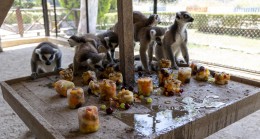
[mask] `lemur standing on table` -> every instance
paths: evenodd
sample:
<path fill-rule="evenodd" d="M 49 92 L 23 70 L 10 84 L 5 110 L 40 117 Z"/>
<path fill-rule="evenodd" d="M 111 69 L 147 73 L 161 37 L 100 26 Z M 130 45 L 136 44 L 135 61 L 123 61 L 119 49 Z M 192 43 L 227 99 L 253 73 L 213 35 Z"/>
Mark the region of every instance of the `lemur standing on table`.
<path fill-rule="evenodd" d="M 133 24 L 134 24 L 138 22 L 144 22 L 148 19 L 147 18 L 144 14 L 139 11 L 133 11 Z M 118 24 L 117 22 L 114 26 L 109 29 L 110 30 L 118 34 L 118 29 L 119 31 Z"/>
<path fill-rule="evenodd" d="M 147 18 L 144 14 L 139 11 L 133 11 L 133 17 L 134 33 L 134 41 L 139 41 L 138 38 L 138 33 L 142 27 L 146 27 L 149 26 L 151 27 L 161 23 L 159 16 L 157 14 L 153 14 L 151 15 Z M 118 34 L 118 23 L 117 23 L 109 30 L 111 30 L 116 33 Z"/>
<path fill-rule="evenodd" d="M 179 65 L 177 58 L 180 52 L 181 52 L 187 65 L 189 64 L 189 55 L 187 45 L 187 30 L 186 30 L 188 22 L 193 22 L 194 19 L 193 19 L 189 13 L 185 11 L 181 11 L 176 13 L 176 16 L 174 24 L 172 25 L 166 33 L 164 37 L 163 42 L 164 52 L 166 56 L 172 63 L 172 67 L 176 69 L 178 69 L 178 65 Z"/>
<path fill-rule="evenodd" d="M 102 44 L 107 50 L 107 57 L 108 61 L 114 63 L 115 61 L 115 57 L 114 55 L 116 47 L 118 47 L 119 42 L 118 37 L 118 35 L 114 32 L 109 30 L 103 33 L 98 34 L 97 36 L 100 40 Z"/>
<path fill-rule="evenodd" d="M 32 73 L 31 76 L 33 79 L 37 78 L 38 74 L 41 73 L 52 72 L 56 70 L 60 70 L 61 68 L 62 57 L 62 53 L 58 47 L 58 46 L 55 45 L 49 42 L 43 42 L 39 44 L 33 51 L 31 59 L 31 69 Z"/>
<path fill-rule="evenodd" d="M 70 37 L 69 42 L 70 43 L 74 46 L 76 46 L 75 51 L 73 62 L 73 74 L 76 75 L 78 74 L 80 66 L 81 67 L 86 67 L 90 69 L 90 70 L 94 70 L 96 69 L 101 70 L 103 67 L 102 63 L 106 54 L 107 53 L 100 52 L 99 54 L 97 47 L 98 49 L 98 44 L 95 39 L 91 38 L 87 38 L 81 39 L 83 38 L 72 36 L 74 37 Z"/>
<path fill-rule="evenodd" d="M 139 41 L 139 39 L 138 35 L 140 30 L 144 27 L 151 27 L 156 26 L 156 25 L 161 23 L 159 16 L 156 14 L 152 14 L 154 15 L 151 15 L 147 18 L 143 20 L 139 21 L 135 23 L 134 24 L 134 41 L 137 41 L 135 42 Z"/>
<path fill-rule="evenodd" d="M 164 37 L 164 35 L 166 31 L 166 29 L 161 27 L 144 27 L 139 31 L 138 38 L 140 41 L 140 50 L 139 48 L 140 57 L 142 64 L 146 72 L 151 70 L 151 65 L 153 57 L 153 53 L 154 45 L 158 45 L 158 47 L 163 47 L 162 45 L 162 41 Z M 147 50 L 148 52 L 148 58 L 147 55 Z"/>

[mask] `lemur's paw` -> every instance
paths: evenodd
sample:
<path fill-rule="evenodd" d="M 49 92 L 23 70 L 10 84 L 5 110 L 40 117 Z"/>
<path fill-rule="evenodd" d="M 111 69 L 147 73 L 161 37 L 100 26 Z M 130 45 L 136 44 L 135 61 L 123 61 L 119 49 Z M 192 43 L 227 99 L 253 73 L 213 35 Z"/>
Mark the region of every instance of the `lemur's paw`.
<path fill-rule="evenodd" d="M 58 72 L 64 70 L 63 68 L 57 68 L 57 70 Z"/>
<path fill-rule="evenodd" d="M 34 71 L 31 75 L 31 79 L 34 80 L 38 77 L 38 74 L 35 72 Z"/>

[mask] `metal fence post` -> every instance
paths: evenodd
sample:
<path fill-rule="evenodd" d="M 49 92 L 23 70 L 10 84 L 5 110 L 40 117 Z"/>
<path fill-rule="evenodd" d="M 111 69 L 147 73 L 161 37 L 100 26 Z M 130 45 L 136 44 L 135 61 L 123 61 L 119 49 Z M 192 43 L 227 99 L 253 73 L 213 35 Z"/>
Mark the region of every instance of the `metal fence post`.
<path fill-rule="evenodd" d="M 153 11 L 154 14 L 157 14 L 157 0 L 154 0 L 154 4 Z"/>
<path fill-rule="evenodd" d="M 87 22 L 86 20 L 87 26 L 87 33 L 91 32 L 89 30 L 89 9 L 88 5 L 89 7 L 88 0 L 86 0 L 86 18 Z"/>
<path fill-rule="evenodd" d="M 48 15 L 47 0 L 42 0 L 43 13 L 44 23 L 45 32 L 45 36 L 50 36 L 49 22 Z"/>

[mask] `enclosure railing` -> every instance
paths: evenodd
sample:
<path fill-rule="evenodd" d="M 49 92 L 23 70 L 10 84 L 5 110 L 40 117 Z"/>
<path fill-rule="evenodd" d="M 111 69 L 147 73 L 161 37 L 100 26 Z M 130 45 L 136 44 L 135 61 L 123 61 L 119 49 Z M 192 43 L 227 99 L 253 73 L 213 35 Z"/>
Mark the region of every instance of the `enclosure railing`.
<path fill-rule="evenodd" d="M 189 28 L 195 29 L 203 33 L 217 34 L 221 34 L 235 36 L 240 36 L 259 39 L 260 37 L 260 14 L 254 13 L 243 13 L 217 14 L 198 12 L 192 12 L 191 14 L 195 19 L 193 23 L 189 24 Z M 33 34 L 33 36 L 44 36 L 44 24 L 42 12 L 42 8 L 24 9 L 16 8 L 9 11 L 8 15 L 1 28 L 1 29 L 9 33 L 2 34 L 2 39 L 5 35 L 13 34 L 20 35 L 21 38 L 26 34 Z M 49 23 L 51 35 L 55 33 L 57 28 L 58 36 L 68 36 L 73 35 L 77 33 L 77 28 L 79 21 L 79 14 L 80 10 L 77 8 L 68 9 L 62 8 L 57 7 L 56 11 L 57 21 L 57 26 L 55 26 L 54 14 L 54 10 L 51 8 L 49 8 Z M 117 22 L 117 13 L 109 13 L 106 14 L 103 22 L 97 25 L 97 29 L 101 29 L 104 30 L 108 29 L 112 26 Z M 173 22 L 175 18 L 175 13 L 171 12 L 158 12 L 162 22 L 161 26 L 170 26 Z M 147 16 L 152 13 L 145 13 Z"/>
<path fill-rule="evenodd" d="M 22 37 L 27 36 L 25 35 L 32 34 L 29 36 L 44 36 L 44 25 L 42 9 L 40 8 L 26 9 L 22 9 L 18 8 L 11 8 L 3 24 L 0 29 L 5 33 L 2 33 L 1 35 L 3 39 L 8 35 L 16 35 L 15 37 L 19 36 Z M 79 21 L 79 9 L 75 8 L 69 10 L 64 8 L 58 8 L 56 9 L 57 21 L 57 29 L 59 33 L 64 34 L 64 32 L 68 31 L 69 30 L 77 30 L 77 26 Z M 50 8 L 49 10 L 48 8 L 50 32 L 54 33 L 56 29 L 54 18 L 54 10 Z"/>

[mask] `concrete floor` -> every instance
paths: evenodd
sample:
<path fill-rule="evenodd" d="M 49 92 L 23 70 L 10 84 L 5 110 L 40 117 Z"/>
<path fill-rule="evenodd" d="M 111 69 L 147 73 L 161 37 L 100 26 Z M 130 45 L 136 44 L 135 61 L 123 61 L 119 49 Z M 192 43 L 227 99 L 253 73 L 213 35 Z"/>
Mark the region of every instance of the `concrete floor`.
<path fill-rule="evenodd" d="M 31 44 L 29 45 L 23 45 L 15 47 L 9 48 L 4 49 L 4 53 L 0 53 L 0 81 L 26 76 L 28 76 L 31 74 L 30 67 L 30 59 L 33 48 L 38 44 Z M 246 117 L 231 125 L 208 137 L 208 139 L 220 139 L 218 138 L 227 139 L 255 139 L 260 138 L 260 109 L 258 111 Z M 15 139 L 13 138 L 23 139 L 34 138 L 34 136 L 4 100 L 2 97 L 1 90 L 0 91 L 0 139 Z M 63 54 L 63 58 L 62 67 L 65 67 L 72 62 L 73 55 L 74 53 L 72 49 L 65 47 L 61 47 Z"/>

